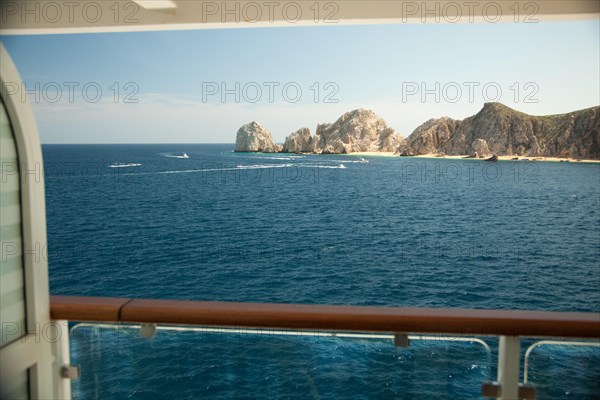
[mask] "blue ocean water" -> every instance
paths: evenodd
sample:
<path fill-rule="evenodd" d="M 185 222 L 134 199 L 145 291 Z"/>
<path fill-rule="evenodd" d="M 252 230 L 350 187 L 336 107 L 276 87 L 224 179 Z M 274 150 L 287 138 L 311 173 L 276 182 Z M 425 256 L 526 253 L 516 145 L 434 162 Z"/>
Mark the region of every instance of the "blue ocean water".
<path fill-rule="evenodd" d="M 600 164 L 507 162 L 489 163 L 476 160 L 457 160 L 369 157 L 367 164 L 354 156 L 232 153 L 232 145 L 48 145 L 44 146 L 51 293 L 56 294 L 233 301 L 580 311 L 600 311 Z M 258 382 L 242 395 L 220 390 L 203 393 L 210 398 L 328 398 L 324 375 L 299 374 L 299 382 L 283 384 L 284 392 L 261 392 Z M 368 363 L 368 358 L 379 351 L 376 343 L 364 351 L 359 344 L 342 353 L 329 353 L 337 346 L 311 339 L 326 350 L 306 354 L 321 357 L 324 368 L 362 358 L 375 375 L 390 368 L 388 364 Z M 382 383 L 375 379 L 372 388 L 362 380 L 352 383 L 351 368 L 341 380 L 357 398 L 416 398 L 392 382 L 393 392 L 379 392 Z M 97 372 L 93 381 L 82 380 L 75 393 L 84 398 L 124 398 L 125 392 L 108 390 L 97 397 L 99 375 L 110 381 L 112 374 Z M 80 351 L 76 357 L 99 360 L 115 352 L 134 352 L 120 341 L 109 340 L 110 331 L 85 335 L 118 347 L 100 352 Z M 448 398 L 477 397 L 481 378 L 478 374 L 470 391 Z M 218 386 L 243 375 L 239 366 L 221 376 Z M 188 398 L 190 388 L 198 388 L 191 377 L 180 385 L 180 398 Z M 482 361 L 462 366 L 494 374 Z M 259 338 L 246 338 L 251 349 L 265 349 Z M 281 365 L 276 364 L 266 376 L 278 377 Z M 212 344 L 213 339 L 198 334 L 194 340 Z M 593 385 L 584 396 L 599 392 L 600 388 Z M 143 368 L 159 365 L 147 359 Z M 403 356 L 398 349 L 391 359 Z M 283 361 L 290 355 L 281 350 Z M 87 346 L 74 343 L 77 350 Z M 462 382 L 455 387 L 467 390 Z M 297 391 L 288 389 L 298 383 Z"/>

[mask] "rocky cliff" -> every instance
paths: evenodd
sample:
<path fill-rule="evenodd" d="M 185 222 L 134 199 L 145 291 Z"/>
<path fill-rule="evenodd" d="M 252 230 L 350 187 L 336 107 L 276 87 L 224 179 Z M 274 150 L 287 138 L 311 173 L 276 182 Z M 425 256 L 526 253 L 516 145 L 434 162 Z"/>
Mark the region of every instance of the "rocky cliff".
<path fill-rule="evenodd" d="M 482 157 L 489 154 L 506 155 L 564 157 L 600 159 L 600 107 L 596 107 L 564 114 L 547 116 L 532 116 L 512 109 L 499 103 L 486 103 L 478 113 L 461 121 L 446 117 L 429 120 L 417 128 L 399 148 L 400 155 L 410 155 L 444 153 L 450 155 L 470 155 L 476 153 Z"/>
<path fill-rule="evenodd" d="M 443 117 L 438 119 L 430 119 L 418 127 L 400 147 L 400 154 L 408 156 L 426 154 L 432 154 L 439 153 L 450 139 L 456 130 L 460 121 L 447 117 Z"/>
<path fill-rule="evenodd" d="M 365 152 L 395 152 L 404 142 L 404 138 L 397 133 L 372 111 L 363 109 L 358 109 L 345 113 L 335 123 L 318 124 L 315 136 L 311 137 L 310 128 L 302 128 L 287 137 L 283 146 L 274 144 L 270 133 L 258 123 L 254 122 L 242 126 L 237 133 L 235 151 L 254 152 L 276 152 L 280 151 L 295 153 L 337 154 L 342 153 Z"/>
<path fill-rule="evenodd" d="M 282 146 L 275 144 L 273 141 L 271 133 L 265 128 L 257 122 L 254 121 L 244 125 L 237 131 L 235 147 L 234 151 L 239 152 L 279 152 L 282 150 Z"/>
<path fill-rule="evenodd" d="M 312 137 L 309 128 L 301 128 L 287 137 L 283 146 L 282 152 L 287 153 L 302 153 L 309 152 L 311 148 L 312 142 Z"/>
<path fill-rule="evenodd" d="M 328 154 L 363 152 L 390 152 L 395 151 L 404 156 L 427 154 L 467 155 L 474 157 L 483 157 L 491 155 L 504 155 L 562 157 L 600 159 L 600 106 L 565 114 L 545 116 L 533 116 L 514 110 L 499 103 L 487 103 L 476 115 L 460 120 L 445 117 L 429 120 L 420 126 L 405 140 L 372 111 L 363 109 L 354 110 L 346 113 L 333 123 L 319 124 L 313 138 L 308 128 L 302 128 L 287 137 L 283 146 L 275 144 L 270 133 L 257 122 L 252 122 L 241 127 L 237 133 L 235 151 L 254 152 L 282 152 Z"/>
<path fill-rule="evenodd" d="M 373 111 L 362 109 L 357 109 L 344 114 L 338 120 L 331 124 L 319 124 L 309 150 L 314 153 L 337 153 L 368 152 L 379 151 L 384 152 L 388 151 L 392 152 L 397 150 L 400 145 L 404 143 L 404 139 L 391 128 L 387 126 L 384 120 L 377 116 Z"/>

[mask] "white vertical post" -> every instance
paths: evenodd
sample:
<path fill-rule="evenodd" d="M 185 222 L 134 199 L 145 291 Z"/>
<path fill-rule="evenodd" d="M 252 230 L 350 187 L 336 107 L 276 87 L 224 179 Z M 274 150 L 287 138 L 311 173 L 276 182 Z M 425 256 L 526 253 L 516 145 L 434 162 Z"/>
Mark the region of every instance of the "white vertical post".
<path fill-rule="evenodd" d="M 520 338 L 517 336 L 500 336 L 499 342 L 498 359 L 498 373 L 497 380 L 500 387 L 500 396 L 498 400 L 519 400 L 519 385 L 520 363 Z"/>
<path fill-rule="evenodd" d="M 61 367 L 70 365 L 70 345 L 68 321 L 64 320 L 54 320 L 58 332 L 56 337 L 57 339 L 54 343 L 53 349 L 54 355 L 54 364 L 53 375 L 56 383 L 55 387 L 57 391 L 55 395 L 56 398 L 62 400 L 71 400 L 71 379 L 66 378 L 61 376 Z"/>

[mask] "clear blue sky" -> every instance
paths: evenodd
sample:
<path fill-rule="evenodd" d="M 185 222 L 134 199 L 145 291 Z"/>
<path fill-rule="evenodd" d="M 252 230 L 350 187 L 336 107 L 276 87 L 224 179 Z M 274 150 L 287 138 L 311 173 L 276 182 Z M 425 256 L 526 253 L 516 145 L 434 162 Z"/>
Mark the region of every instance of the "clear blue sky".
<path fill-rule="evenodd" d="M 260 121 L 280 143 L 287 134 L 303 126 L 315 130 L 317 123 L 335 121 L 343 112 L 360 107 L 372 109 L 406 137 L 421 123 L 432 117 L 448 116 L 460 119 L 476 113 L 487 99 L 496 99 L 518 110 L 538 115 L 567 112 L 600 104 L 600 24 L 598 20 L 525 24 L 507 23 L 345 26 L 214 30 L 3 37 L 3 42 L 12 56 L 28 88 L 45 88 L 38 101 L 29 94 L 44 143 L 136 143 L 141 142 L 232 143 L 238 127 L 252 120 Z M 235 82 L 240 82 L 239 103 L 230 93 L 222 103 L 219 86 L 223 83 L 235 91 Z M 87 84 L 88 101 L 96 96 L 95 86 L 103 90 L 97 102 L 86 101 L 81 88 Z M 420 90 L 424 87 L 433 91 L 423 101 Z M 296 103 L 291 102 L 296 96 L 295 87 L 300 87 L 302 94 Z M 129 93 L 138 103 L 123 103 Z M 325 96 L 329 94 L 338 103 L 325 103 Z M 52 103 L 59 87 L 63 98 Z M 73 99 L 69 99 L 69 85 L 75 85 Z M 269 85 L 273 85 L 273 103 L 269 102 Z M 288 86 L 287 101 L 282 90 L 287 82 Z M 469 98 L 469 85 L 473 87 L 473 99 Z M 434 97 L 439 82 L 439 100 Z M 487 83 L 489 91 L 485 95 L 482 89 Z M 208 89 L 220 92 L 210 96 Z M 256 85 L 263 90 L 259 98 Z M 497 97 L 498 86 L 503 92 Z"/>

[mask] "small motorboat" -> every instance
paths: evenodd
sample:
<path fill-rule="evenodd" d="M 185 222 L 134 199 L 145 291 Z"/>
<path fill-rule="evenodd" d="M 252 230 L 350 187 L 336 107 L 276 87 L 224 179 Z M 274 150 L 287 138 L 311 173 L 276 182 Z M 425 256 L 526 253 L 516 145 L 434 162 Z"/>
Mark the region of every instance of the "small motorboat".
<path fill-rule="evenodd" d="M 181 159 L 188 159 L 190 158 L 188 154 L 184 152 L 183 154 L 179 155 L 176 154 L 166 155 L 166 157 Z"/>

